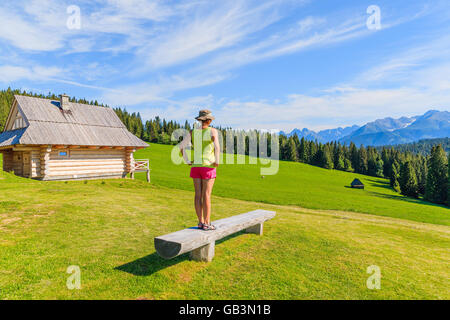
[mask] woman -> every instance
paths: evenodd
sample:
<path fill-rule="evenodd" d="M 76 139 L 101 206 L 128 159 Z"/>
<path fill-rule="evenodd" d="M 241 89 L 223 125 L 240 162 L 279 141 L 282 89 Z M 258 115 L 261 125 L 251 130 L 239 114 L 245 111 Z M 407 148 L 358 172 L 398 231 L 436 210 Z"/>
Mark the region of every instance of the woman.
<path fill-rule="evenodd" d="M 180 149 L 186 162 L 192 166 L 189 177 L 193 178 L 195 193 L 195 208 L 198 219 L 198 228 L 207 231 L 217 229 L 211 222 L 211 195 L 216 176 L 216 169 L 219 164 L 219 160 L 220 148 L 217 129 L 210 127 L 211 121 L 215 119 L 210 110 L 200 110 L 198 115 L 195 119 L 201 123 L 201 128 L 194 128 L 181 144 Z M 194 162 L 189 161 L 184 151 L 189 142 L 192 143 L 194 151 Z"/>

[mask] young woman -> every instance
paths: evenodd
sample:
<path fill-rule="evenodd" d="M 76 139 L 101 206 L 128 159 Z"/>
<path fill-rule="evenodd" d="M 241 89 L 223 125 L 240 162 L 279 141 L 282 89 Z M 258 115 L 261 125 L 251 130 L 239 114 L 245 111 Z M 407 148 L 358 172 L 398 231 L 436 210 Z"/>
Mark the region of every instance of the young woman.
<path fill-rule="evenodd" d="M 193 178 L 195 193 L 195 208 L 198 219 L 198 228 L 202 229 L 206 231 L 215 230 L 215 226 L 211 224 L 211 195 L 216 176 L 216 169 L 219 164 L 219 160 L 220 148 L 217 129 L 210 127 L 211 121 L 215 119 L 210 110 L 201 110 L 196 118 L 201 124 L 201 128 L 194 128 L 181 144 L 180 149 L 186 162 L 191 166 L 190 177 Z M 184 150 L 189 143 L 192 143 L 193 149 L 193 162 L 189 161 Z"/>

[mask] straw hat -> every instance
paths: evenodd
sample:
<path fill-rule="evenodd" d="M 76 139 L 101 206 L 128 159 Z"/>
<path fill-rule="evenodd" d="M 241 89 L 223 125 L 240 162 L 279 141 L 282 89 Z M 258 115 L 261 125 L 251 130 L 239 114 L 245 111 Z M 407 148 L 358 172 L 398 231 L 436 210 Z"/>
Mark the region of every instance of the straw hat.
<path fill-rule="evenodd" d="M 210 110 L 204 109 L 206 110 L 200 110 L 199 113 L 198 117 L 194 118 L 197 120 L 206 120 L 211 119 L 209 120 L 214 120 L 215 118 L 212 114 Z"/>

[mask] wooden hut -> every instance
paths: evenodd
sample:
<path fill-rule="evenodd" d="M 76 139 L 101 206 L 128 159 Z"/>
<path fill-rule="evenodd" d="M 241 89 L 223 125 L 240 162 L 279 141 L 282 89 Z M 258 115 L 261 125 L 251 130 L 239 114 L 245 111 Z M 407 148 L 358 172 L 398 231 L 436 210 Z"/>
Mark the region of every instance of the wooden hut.
<path fill-rule="evenodd" d="M 351 188 L 364 189 L 364 185 L 359 179 L 355 178 L 351 184 Z"/>
<path fill-rule="evenodd" d="M 11 171 L 20 176 L 43 180 L 62 180 L 108 178 L 121 178 L 134 171 L 135 163 L 133 154 L 138 149 L 147 147 L 147 144 L 128 131 L 116 114 L 111 108 L 69 102 L 68 95 L 60 95 L 60 101 L 16 95 L 9 114 L 4 130 L 0 135 L 0 151 L 3 155 L 3 171 Z"/>

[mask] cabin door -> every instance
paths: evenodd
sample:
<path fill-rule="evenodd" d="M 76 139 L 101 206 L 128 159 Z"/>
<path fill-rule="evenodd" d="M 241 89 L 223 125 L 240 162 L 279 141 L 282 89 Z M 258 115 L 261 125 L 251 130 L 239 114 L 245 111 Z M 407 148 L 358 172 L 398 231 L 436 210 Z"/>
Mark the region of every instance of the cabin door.
<path fill-rule="evenodd" d="M 26 177 L 30 177 L 31 167 L 31 165 L 30 152 L 23 152 L 23 157 L 22 155 L 23 163 L 23 176 Z"/>
<path fill-rule="evenodd" d="M 15 175 L 19 176 L 23 176 L 23 152 L 19 152 L 15 151 L 13 153 L 13 170 Z"/>
<path fill-rule="evenodd" d="M 30 176 L 31 168 L 30 152 L 20 152 L 14 151 L 13 154 L 13 170 L 15 175 L 19 176 L 28 177 Z"/>

